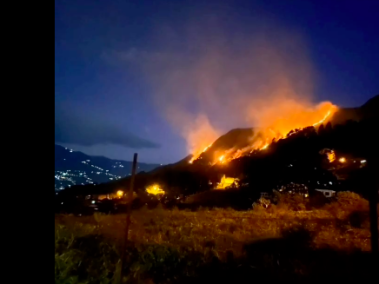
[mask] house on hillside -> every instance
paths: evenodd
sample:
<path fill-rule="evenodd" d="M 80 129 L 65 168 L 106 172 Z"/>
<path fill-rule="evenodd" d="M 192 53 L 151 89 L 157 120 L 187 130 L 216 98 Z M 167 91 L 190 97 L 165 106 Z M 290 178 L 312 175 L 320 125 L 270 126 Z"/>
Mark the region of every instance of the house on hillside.
<path fill-rule="evenodd" d="M 336 195 L 336 191 L 329 189 L 315 189 L 316 191 L 321 192 L 324 196 L 328 198 L 332 197 Z"/>
<path fill-rule="evenodd" d="M 303 196 L 308 197 L 309 193 L 309 191 L 308 187 L 304 184 L 300 184 L 292 182 L 289 183 L 284 185 L 283 185 L 279 188 L 279 192 L 283 193 L 298 194 Z"/>

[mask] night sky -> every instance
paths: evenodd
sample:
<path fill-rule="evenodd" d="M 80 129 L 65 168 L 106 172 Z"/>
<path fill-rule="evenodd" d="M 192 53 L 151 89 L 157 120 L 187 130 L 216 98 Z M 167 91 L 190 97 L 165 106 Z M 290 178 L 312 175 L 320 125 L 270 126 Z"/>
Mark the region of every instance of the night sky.
<path fill-rule="evenodd" d="M 194 120 L 197 114 L 202 113 L 224 133 L 234 127 L 251 127 L 238 112 L 238 106 L 227 107 L 237 90 L 241 93 L 238 97 L 247 100 L 260 95 L 261 87 L 270 84 L 268 78 L 288 76 L 294 89 L 310 93 L 314 102 L 327 100 L 339 106 L 359 106 L 379 92 L 379 1 L 267 1 L 161 1 L 157 0 L 123 1 L 70 0 L 72 1 L 55 1 L 55 143 L 94 155 L 101 155 L 116 159 L 131 160 L 134 152 L 138 152 L 140 162 L 163 163 L 176 162 L 190 153 L 181 125 Z"/>

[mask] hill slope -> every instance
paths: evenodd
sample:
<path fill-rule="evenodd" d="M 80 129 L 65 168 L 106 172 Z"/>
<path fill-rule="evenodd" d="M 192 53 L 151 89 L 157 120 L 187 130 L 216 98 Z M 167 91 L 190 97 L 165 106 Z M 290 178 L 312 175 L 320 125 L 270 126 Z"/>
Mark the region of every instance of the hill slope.
<path fill-rule="evenodd" d="M 333 124 L 339 124 L 343 123 L 348 120 L 352 120 L 359 121 L 363 119 L 378 119 L 379 117 L 379 95 L 377 95 L 367 101 L 366 103 L 359 107 L 351 108 L 340 108 L 333 116 L 331 120 L 332 125 Z"/>
<path fill-rule="evenodd" d="M 174 164 L 163 166 L 144 174 L 137 175 L 135 182 L 135 190 L 143 191 L 146 186 L 157 183 L 163 187 L 167 193 L 188 195 L 213 188 L 215 183 L 219 181 L 222 175 L 237 177 L 254 192 L 270 190 L 279 184 L 292 182 L 306 184 L 319 188 L 319 186 L 329 187 L 336 184 L 336 178 L 330 169 L 323 166 L 325 160 L 319 152 L 326 148 L 335 150 L 337 158 L 335 168 L 342 167 L 338 162 L 339 158 L 345 156 L 349 164 L 371 157 L 379 144 L 375 134 L 379 113 L 378 97 L 377 95 L 359 108 L 339 109 L 338 119 L 332 118 L 332 122 L 329 126 L 317 128 L 309 127 L 295 133 L 288 138 L 279 140 L 273 143 L 265 150 L 252 153 L 229 162 L 212 165 L 206 163 L 207 155 L 232 148 L 243 148 L 249 143 L 249 139 L 255 130 L 250 128 L 240 129 L 234 129 L 219 137 L 206 152 L 202 154 L 202 159 L 189 164 L 191 156 L 189 156 Z M 117 187 L 128 187 L 130 182 L 128 176 L 114 183 L 109 183 L 102 185 L 105 189 L 109 188 L 113 190 Z M 343 124 L 339 125 L 340 120 Z"/>
<path fill-rule="evenodd" d="M 250 139 L 254 133 L 255 128 L 246 128 L 242 129 L 234 129 L 219 137 L 206 152 L 205 152 L 200 155 L 201 160 L 195 161 L 205 164 L 213 160 L 215 156 L 219 156 L 226 151 L 233 149 L 242 149 L 250 145 L 251 141 Z M 342 124 L 349 120 L 358 121 L 365 119 L 371 119 L 379 121 L 379 95 L 376 95 L 360 107 L 352 108 L 341 108 L 331 117 L 330 122 L 333 125 Z"/>

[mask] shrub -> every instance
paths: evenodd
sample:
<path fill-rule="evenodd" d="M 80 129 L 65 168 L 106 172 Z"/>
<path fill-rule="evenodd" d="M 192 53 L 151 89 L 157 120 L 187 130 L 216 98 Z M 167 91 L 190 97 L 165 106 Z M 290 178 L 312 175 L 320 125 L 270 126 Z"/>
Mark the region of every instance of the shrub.
<path fill-rule="evenodd" d="M 127 277 L 127 283 L 171 283 L 185 283 L 180 281 L 189 277 L 199 277 L 200 273 L 214 267 L 217 275 L 227 269 L 245 262 L 247 244 L 251 244 L 250 260 L 255 261 L 264 269 L 279 269 L 277 263 L 292 273 L 307 273 L 313 265 L 321 265 L 325 258 L 310 263 L 308 255 L 301 253 L 307 249 L 326 248 L 342 251 L 370 251 L 369 239 L 370 235 L 367 216 L 369 202 L 358 195 L 346 192 L 338 194 L 336 199 L 318 209 L 303 212 L 308 200 L 301 197 L 287 194 L 277 195 L 277 205 L 262 198 L 251 211 L 238 211 L 231 209 L 211 209 L 203 208 L 195 212 L 175 209 L 169 210 L 161 208 L 149 209 L 145 207 L 132 212 L 126 263 L 124 273 Z M 94 214 L 96 215 L 83 217 L 57 215 L 55 222 L 55 273 L 56 283 L 111 283 L 114 279 L 119 258 L 119 252 L 124 234 L 126 215 L 116 215 Z M 260 204 L 270 204 L 266 209 Z"/>

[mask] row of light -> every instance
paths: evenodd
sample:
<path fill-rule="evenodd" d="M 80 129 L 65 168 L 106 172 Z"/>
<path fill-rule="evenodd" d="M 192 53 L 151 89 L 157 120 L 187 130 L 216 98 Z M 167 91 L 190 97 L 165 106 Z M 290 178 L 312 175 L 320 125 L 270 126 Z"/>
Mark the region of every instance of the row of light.
<path fill-rule="evenodd" d="M 339 162 L 344 163 L 346 162 L 346 158 L 342 157 L 339 159 Z M 366 160 L 361 160 L 360 163 L 363 164 L 367 162 Z"/>

